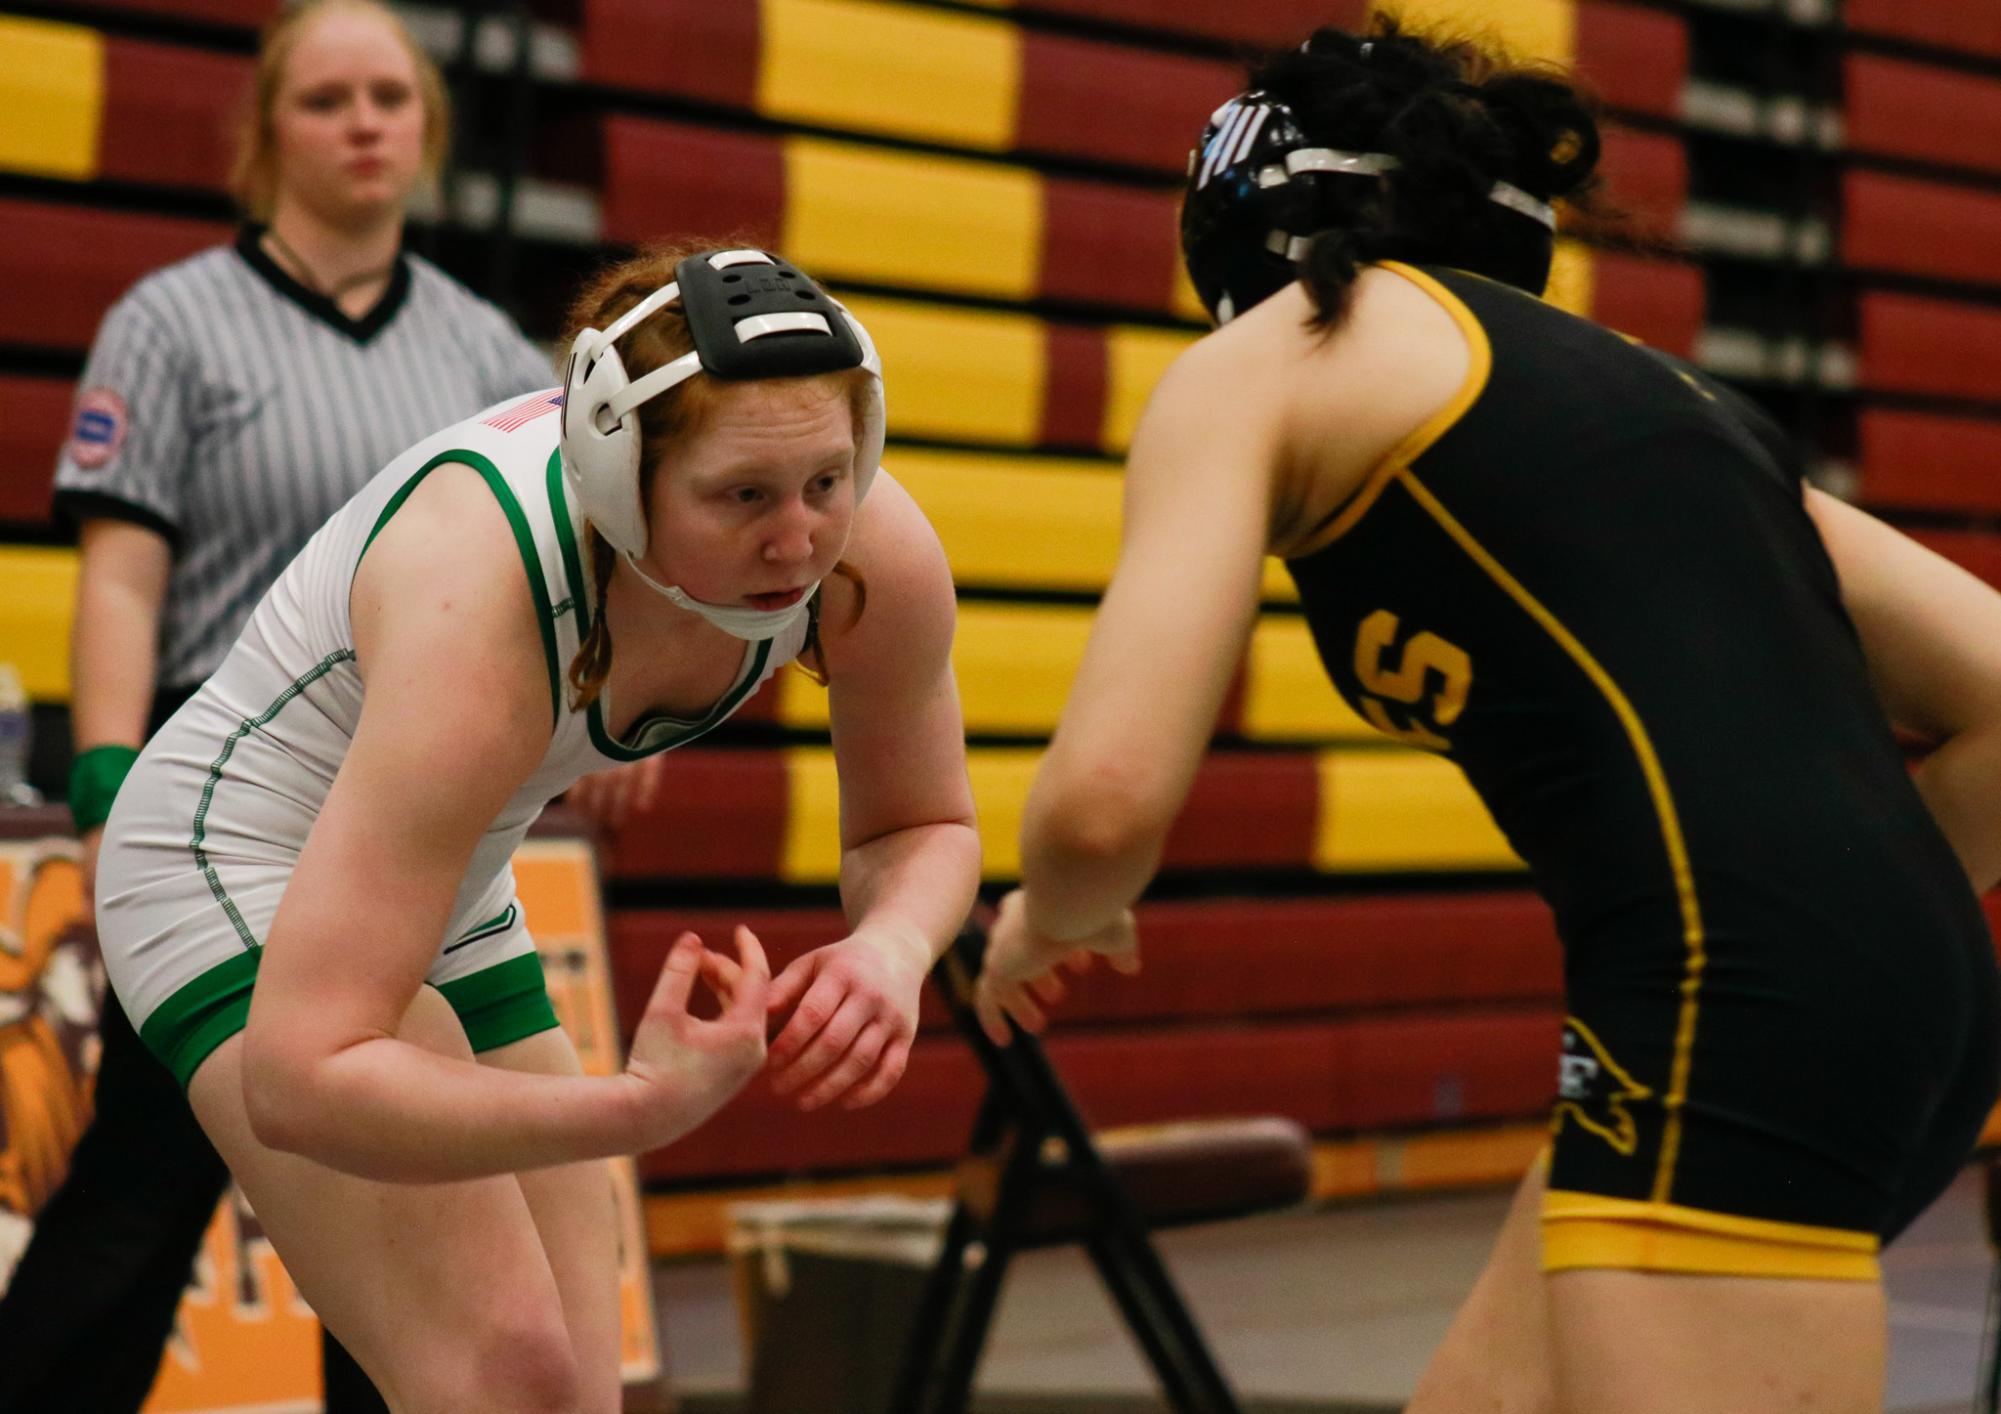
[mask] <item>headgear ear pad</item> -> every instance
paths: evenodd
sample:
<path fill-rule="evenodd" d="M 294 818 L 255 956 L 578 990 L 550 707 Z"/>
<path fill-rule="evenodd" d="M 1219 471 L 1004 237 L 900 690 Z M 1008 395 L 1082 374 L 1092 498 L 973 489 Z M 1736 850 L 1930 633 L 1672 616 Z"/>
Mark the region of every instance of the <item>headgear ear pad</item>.
<path fill-rule="evenodd" d="M 562 460 L 582 513 L 616 550 L 632 556 L 644 555 L 649 537 L 641 494 L 640 467 L 642 438 L 636 409 L 612 420 L 607 403 L 630 384 L 614 343 L 596 329 L 584 329 L 574 341 L 566 371 L 562 427 Z"/>

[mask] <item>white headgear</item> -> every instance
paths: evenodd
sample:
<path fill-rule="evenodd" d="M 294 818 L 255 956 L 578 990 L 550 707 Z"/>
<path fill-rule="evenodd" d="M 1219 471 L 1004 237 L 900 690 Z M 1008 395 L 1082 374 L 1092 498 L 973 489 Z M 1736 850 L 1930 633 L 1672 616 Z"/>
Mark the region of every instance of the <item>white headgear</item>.
<path fill-rule="evenodd" d="M 796 267 L 759 249 L 706 251 L 679 262 L 674 281 L 642 300 L 605 330 L 585 329 L 574 340 L 566 373 L 561 435 L 563 473 L 582 514 L 650 586 L 733 635 L 753 640 L 771 637 L 808 610 L 813 590 L 785 609 L 770 611 L 703 603 L 646 575 L 636 564 L 649 539 L 641 488 L 640 405 L 699 372 L 729 381 L 805 376 L 859 367 L 871 375 L 872 394 L 858 434 L 854 479 L 856 505 L 862 501 L 879 466 L 886 428 L 879 355 L 862 324 Z M 696 349 L 631 381 L 614 344 L 619 338 L 678 298 Z"/>

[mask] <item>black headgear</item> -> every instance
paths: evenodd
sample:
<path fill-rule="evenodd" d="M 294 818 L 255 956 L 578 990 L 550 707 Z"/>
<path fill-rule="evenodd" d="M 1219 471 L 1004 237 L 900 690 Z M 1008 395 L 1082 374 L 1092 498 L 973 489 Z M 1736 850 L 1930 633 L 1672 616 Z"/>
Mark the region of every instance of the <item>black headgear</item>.
<path fill-rule="evenodd" d="M 1197 147 L 1191 153 L 1181 217 L 1182 250 L 1192 284 L 1210 313 L 1222 324 L 1294 282 L 1312 236 L 1332 224 L 1328 211 L 1328 183 L 1362 176 L 1378 179 L 1401 164 L 1390 154 L 1338 151 L 1310 143 L 1288 106 L 1268 93 L 1252 89 L 1230 100 L 1212 114 Z M 1540 272 L 1492 272 L 1539 293 L 1548 270 L 1548 252 L 1556 221 L 1550 206 L 1509 183 L 1495 182 L 1488 198 L 1542 226 Z"/>

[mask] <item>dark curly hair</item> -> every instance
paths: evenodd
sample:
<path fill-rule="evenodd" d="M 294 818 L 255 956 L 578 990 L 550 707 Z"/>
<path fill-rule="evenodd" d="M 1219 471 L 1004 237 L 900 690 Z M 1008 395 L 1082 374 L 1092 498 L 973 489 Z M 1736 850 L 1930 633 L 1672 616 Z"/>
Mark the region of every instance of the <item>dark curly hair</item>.
<path fill-rule="evenodd" d="M 1541 201 L 1593 208 L 1600 147 L 1595 105 L 1568 73 L 1556 66 L 1517 62 L 1474 41 L 1433 39 L 1406 32 L 1390 17 L 1380 16 L 1362 34 L 1322 27 L 1299 49 L 1271 55 L 1253 66 L 1249 83 L 1289 106 L 1306 137 L 1329 148 L 1392 155 L 1399 165 L 1380 179 L 1331 182 L 1301 273 L 1316 308 L 1316 322 L 1331 327 L 1342 319 L 1359 266 L 1385 258 L 1452 266 L 1518 285 L 1530 284 L 1523 271 L 1546 270 L 1551 236 L 1539 223 L 1490 199 L 1495 181 L 1507 182 Z"/>

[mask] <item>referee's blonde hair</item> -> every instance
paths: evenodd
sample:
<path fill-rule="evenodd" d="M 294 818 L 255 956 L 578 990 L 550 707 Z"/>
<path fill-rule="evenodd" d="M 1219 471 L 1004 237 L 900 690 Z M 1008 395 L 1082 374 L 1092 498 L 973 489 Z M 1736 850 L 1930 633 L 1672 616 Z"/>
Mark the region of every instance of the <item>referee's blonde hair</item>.
<path fill-rule="evenodd" d="M 267 26 L 259 49 L 251 90 L 241 119 L 229 187 L 241 210 L 253 221 L 268 222 L 275 205 L 279 179 L 274 114 L 288 59 L 310 25 L 322 15 L 332 11 L 359 12 L 377 17 L 391 30 L 410 56 L 415 71 L 424 118 L 422 175 L 433 182 L 441 172 L 450 142 L 451 118 L 449 94 L 437 64 L 420 48 L 399 16 L 380 0 L 301 0 L 289 6 Z"/>

